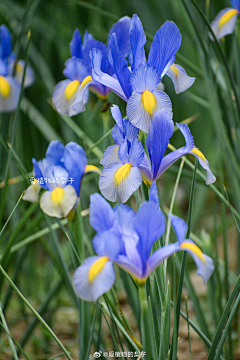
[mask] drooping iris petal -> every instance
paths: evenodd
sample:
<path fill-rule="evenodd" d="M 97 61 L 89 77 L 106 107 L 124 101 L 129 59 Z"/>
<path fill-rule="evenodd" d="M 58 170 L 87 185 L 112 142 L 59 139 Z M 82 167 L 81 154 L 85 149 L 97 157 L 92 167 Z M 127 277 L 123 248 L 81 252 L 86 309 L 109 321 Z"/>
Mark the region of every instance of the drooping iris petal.
<path fill-rule="evenodd" d="M 82 147 L 74 142 L 69 142 L 65 147 L 65 149 L 63 159 L 65 167 L 67 170 L 69 175 L 69 179 L 72 178 L 73 180 L 72 185 L 76 191 L 77 195 L 79 195 L 81 179 L 82 179 L 87 163 L 87 158 L 85 152 Z"/>
<path fill-rule="evenodd" d="M 219 39 L 233 32 L 237 18 L 239 14 L 239 10 L 238 10 L 231 8 L 225 8 L 219 12 L 214 20 L 211 24 L 212 29 L 217 39 Z M 213 41 L 213 39 L 210 33 L 210 37 Z"/>
<path fill-rule="evenodd" d="M 68 185 L 63 188 L 61 187 L 56 187 L 51 191 L 46 191 L 41 197 L 40 202 L 40 206 L 45 213 L 50 216 L 58 217 L 59 218 L 66 217 L 70 211 L 74 206 L 77 200 L 77 195 L 75 190 L 72 185 Z"/>
<path fill-rule="evenodd" d="M 188 127 L 186 124 L 175 124 L 177 125 L 184 136 L 186 143 L 187 144 L 183 147 L 166 155 L 162 160 L 160 167 L 157 174 L 157 178 L 165 171 L 177 160 L 182 156 L 183 156 L 189 153 L 192 154 L 199 159 L 200 165 L 204 166 L 202 167 L 207 170 L 207 177 L 206 184 L 210 184 L 216 180 L 215 176 L 212 173 L 210 169 L 209 164 L 207 160 L 201 152 L 195 147 L 194 140 Z"/>
<path fill-rule="evenodd" d="M 72 116 L 78 114 L 76 113 L 78 112 L 71 108 L 72 104 L 74 103 L 77 98 L 79 94 L 81 89 L 81 85 L 79 81 L 77 80 L 65 80 L 61 81 L 55 86 L 54 91 L 52 97 L 53 104 L 56 109 L 60 114 L 65 115 Z M 88 93 L 87 91 L 84 95 L 83 103 L 86 103 L 88 98 Z"/>
<path fill-rule="evenodd" d="M 184 69 L 184 68 L 179 65 L 175 64 L 171 65 L 166 73 L 172 80 L 174 85 L 175 91 L 178 94 L 184 91 L 194 84 L 195 78 L 191 77 L 189 77 Z"/>
<path fill-rule="evenodd" d="M 90 218 L 90 223 L 93 228 L 96 232 L 100 232 L 105 231 L 111 229 L 114 223 L 114 212 L 113 210 L 107 201 L 99 194 L 94 194 L 90 196 L 90 206 L 89 210 Z"/>
<path fill-rule="evenodd" d="M 213 261 L 210 257 L 203 253 L 202 252 L 195 244 L 192 240 L 188 239 L 180 245 L 180 249 L 178 250 L 184 250 L 188 252 L 192 257 L 196 264 L 197 268 L 197 274 L 203 277 L 204 283 L 208 280 L 212 273 L 214 269 L 214 266 Z"/>
<path fill-rule="evenodd" d="M 119 201 L 125 203 L 133 193 L 140 185 L 142 181 L 141 171 L 136 167 L 134 167 L 128 163 L 125 164 L 121 163 L 112 163 L 103 169 L 99 179 L 99 187 L 102 194 L 105 198 L 109 200 L 114 202 Z"/>
<path fill-rule="evenodd" d="M 24 194 L 22 198 L 23 200 L 31 202 L 36 202 L 38 201 L 39 193 L 41 189 L 41 187 L 36 180 L 34 183 L 33 183 L 26 189 Z"/>
<path fill-rule="evenodd" d="M 165 109 L 169 114 L 172 118 L 172 106 L 171 101 L 167 94 L 158 90 L 154 90 L 154 91 L 142 94 L 137 92 L 134 92 L 128 101 L 127 106 L 127 114 L 130 122 L 136 127 L 148 133 L 150 131 L 151 121 L 154 114 L 157 110 Z"/>
<path fill-rule="evenodd" d="M 153 40 L 150 50 L 148 59 L 148 63 L 156 68 L 159 72 L 162 78 L 170 66 L 172 65 L 175 59 L 175 55 L 181 45 L 182 36 L 178 28 L 174 22 L 170 21 L 166 21 L 160 28 L 157 32 Z"/>
<path fill-rule="evenodd" d="M 86 301 L 95 301 L 102 295 L 106 292 L 113 286 L 115 279 L 115 274 L 112 262 L 105 257 L 92 256 L 94 257 L 87 258 L 80 267 L 78 267 L 74 274 L 73 279 L 74 286 L 76 291 L 80 298 Z"/>
<path fill-rule="evenodd" d="M 121 53 L 118 47 L 116 34 L 112 34 L 111 39 L 111 54 L 113 63 L 113 67 L 115 71 L 117 77 L 123 91 L 127 98 L 127 99 L 131 96 L 132 92 L 132 89 L 130 83 L 130 78 L 131 74 L 129 69 L 128 68 L 128 63 L 124 56 Z"/>
<path fill-rule="evenodd" d="M 70 43 L 70 49 L 71 57 L 73 57 L 80 58 L 81 60 L 82 54 L 82 45 L 81 36 L 78 29 L 77 28 L 74 32 L 73 37 Z"/>
<path fill-rule="evenodd" d="M 134 71 L 141 64 L 145 65 L 146 59 L 145 53 L 144 46 L 146 42 L 146 37 L 143 28 L 142 24 L 139 18 L 135 13 L 132 18 L 132 21 L 129 33 L 129 37 L 132 49 L 133 62 L 131 65 L 131 70 Z"/>
<path fill-rule="evenodd" d="M 175 244 L 170 244 L 159 249 L 154 252 L 150 257 L 148 261 L 149 267 L 147 276 L 154 270 L 167 258 L 179 250 L 179 244 L 177 243 L 173 243 Z"/>
<path fill-rule="evenodd" d="M 15 80 L 10 76 L 1 76 L 0 74 L 0 112 L 9 112 L 15 110 L 17 107 L 18 102 L 20 93 L 20 86 L 16 80 Z"/>
<path fill-rule="evenodd" d="M 85 77 L 89 75 L 88 70 L 86 65 L 81 59 L 74 57 L 72 57 L 65 62 L 65 69 L 63 70 L 63 74 L 69 79 L 73 81 L 73 80 L 77 80 L 80 82 L 82 82 Z"/>

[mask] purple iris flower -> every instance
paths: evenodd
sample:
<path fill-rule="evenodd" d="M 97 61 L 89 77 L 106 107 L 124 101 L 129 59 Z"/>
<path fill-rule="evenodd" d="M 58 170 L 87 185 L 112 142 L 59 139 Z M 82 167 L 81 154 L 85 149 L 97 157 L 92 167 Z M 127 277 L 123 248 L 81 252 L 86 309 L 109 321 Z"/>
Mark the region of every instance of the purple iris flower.
<path fill-rule="evenodd" d="M 197 265 L 198 273 L 206 282 L 213 272 L 214 267 L 212 259 L 206 255 L 195 245 L 191 239 L 185 239 L 185 234 L 187 225 L 183 220 L 177 217 L 172 217 L 173 226 L 177 236 L 177 242 L 173 244 L 167 245 L 157 250 L 151 254 L 152 247 L 156 240 L 160 238 L 164 234 L 166 221 L 162 212 L 159 208 L 157 188 L 154 182 L 150 190 L 150 198 L 148 202 L 144 202 L 136 214 L 132 209 L 125 205 L 121 204 L 114 209 L 98 194 L 91 195 L 90 212 L 90 223 L 97 233 L 93 239 L 93 247 L 97 255 L 87 258 L 79 268 L 75 272 L 73 279 L 75 289 L 78 295 L 85 301 L 95 301 L 112 287 L 115 281 L 115 272 L 112 264 L 115 264 L 128 272 L 139 285 L 143 285 L 149 276 L 161 263 L 165 259 L 177 251 L 184 250 L 188 251 L 192 256 Z"/>

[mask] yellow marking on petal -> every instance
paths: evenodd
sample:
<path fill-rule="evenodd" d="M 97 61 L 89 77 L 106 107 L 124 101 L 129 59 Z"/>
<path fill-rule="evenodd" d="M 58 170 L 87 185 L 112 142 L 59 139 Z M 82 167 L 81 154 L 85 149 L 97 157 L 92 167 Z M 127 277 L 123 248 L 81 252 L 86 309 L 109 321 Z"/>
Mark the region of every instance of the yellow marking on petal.
<path fill-rule="evenodd" d="M 129 173 L 132 166 L 130 163 L 126 163 L 117 170 L 115 175 L 114 178 L 115 182 L 116 180 L 116 185 L 118 186 L 124 179 Z"/>
<path fill-rule="evenodd" d="M 104 256 L 100 258 L 92 264 L 89 270 L 88 276 L 89 282 L 92 282 L 95 278 L 102 270 L 107 261 L 109 261 L 109 258 L 106 256 Z"/>
<path fill-rule="evenodd" d="M 194 153 L 195 154 L 199 157 L 203 159 L 205 162 L 206 160 L 206 159 L 202 152 L 196 148 L 193 148 L 190 152 Z"/>
<path fill-rule="evenodd" d="M 17 63 L 16 66 L 16 72 L 20 72 L 20 74 L 23 70 L 23 65 L 21 63 Z"/>
<path fill-rule="evenodd" d="M 179 69 L 173 65 L 171 66 L 170 67 L 170 68 L 174 73 L 177 78 L 179 71 Z"/>
<path fill-rule="evenodd" d="M 85 169 L 85 173 L 88 172 L 96 172 L 101 173 L 100 168 L 99 170 L 96 166 L 92 165 L 87 165 Z"/>
<path fill-rule="evenodd" d="M 4 76 L 0 76 L 0 92 L 4 98 L 8 97 L 11 89 L 10 85 L 8 81 Z"/>
<path fill-rule="evenodd" d="M 62 188 L 58 187 L 56 187 L 51 193 L 51 197 L 52 201 L 58 204 L 58 206 L 63 198 L 64 194 L 64 190 Z"/>
<path fill-rule="evenodd" d="M 228 11 L 220 18 L 219 23 L 219 28 L 220 28 L 226 24 L 233 16 L 238 14 L 238 11 L 236 9 L 232 9 Z"/>
<path fill-rule="evenodd" d="M 144 109 L 152 116 L 157 103 L 156 100 L 155 96 L 149 91 L 147 90 L 145 90 L 142 95 L 142 99 L 141 100 L 143 104 Z"/>
<path fill-rule="evenodd" d="M 85 77 L 81 84 L 81 89 L 87 84 L 93 80 L 91 76 L 89 75 L 86 77 Z"/>
<path fill-rule="evenodd" d="M 81 81 L 75 80 L 71 82 L 67 85 L 67 86 L 64 93 L 65 93 L 66 98 L 69 102 L 69 100 L 76 92 L 79 86 L 80 82 Z"/>
<path fill-rule="evenodd" d="M 187 249 L 194 253 L 196 255 L 205 263 L 206 261 L 204 257 L 202 252 L 198 246 L 192 243 L 187 242 L 183 242 L 180 247 L 183 248 Z"/>

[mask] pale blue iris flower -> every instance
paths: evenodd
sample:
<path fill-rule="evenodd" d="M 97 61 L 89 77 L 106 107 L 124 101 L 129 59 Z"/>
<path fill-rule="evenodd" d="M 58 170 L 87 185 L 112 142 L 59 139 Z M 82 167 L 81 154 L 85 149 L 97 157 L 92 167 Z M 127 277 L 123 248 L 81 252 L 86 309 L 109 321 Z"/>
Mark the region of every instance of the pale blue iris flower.
<path fill-rule="evenodd" d="M 10 33 L 8 29 L 5 25 L 1 25 L 0 28 L 0 112 L 9 112 L 14 110 L 17 108 L 20 92 L 21 83 L 24 69 L 25 62 L 22 60 L 16 61 L 16 57 L 12 50 L 12 46 L 11 37 Z M 34 77 L 33 70 L 27 65 L 26 73 L 24 81 L 24 87 L 30 86 L 34 81 Z"/>
<path fill-rule="evenodd" d="M 108 55 L 110 50 L 110 39 L 107 46 L 103 43 L 94 39 L 93 36 L 86 31 L 82 43 L 81 36 L 78 29 L 76 29 L 73 35 L 72 41 L 70 43 L 70 48 L 71 58 L 66 61 L 63 73 L 67 79 L 59 82 L 54 89 L 52 98 L 53 104 L 57 111 L 62 114 L 72 116 L 77 114 L 85 110 L 85 105 L 88 99 L 88 88 L 97 95 L 100 99 L 106 99 L 110 91 L 107 87 L 98 82 L 89 79 L 91 72 L 91 60 L 89 56 L 90 51 L 94 48 L 100 50 L 103 56 L 102 67 L 103 71 L 113 76 L 114 71 L 108 59 Z M 117 23 L 113 25 L 109 33 L 109 40 L 113 32 L 117 34 L 119 46 L 124 57 L 130 53 L 130 45 L 128 36 L 131 19 L 127 16 L 120 19 Z M 78 97 L 83 87 L 85 88 L 87 83 L 87 88 L 83 95 L 80 103 L 76 106 L 72 106 Z"/>
<path fill-rule="evenodd" d="M 163 108 L 172 116 L 172 105 L 170 99 L 167 94 L 159 90 L 159 85 L 163 76 L 166 74 L 172 79 L 177 93 L 185 90 L 191 86 L 195 79 L 188 77 L 184 69 L 178 65 L 174 65 L 175 55 L 181 45 L 181 35 L 177 26 L 172 21 L 166 21 L 157 32 L 153 40 L 147 62 L 144 47 L 146 39 L 141 21 L 137 15 L 133 15 L 132 21 L 129 33 L 129 38 L 132 50 L 128 57 L 130 65 L 122 54 L 119 48 L 117 35 L 113 33 L 111 37 L 111 51 L 109 58 L 115 73 L 114 77 L 103 71 L 102 64 L 104 57 L 100 49 L 93 49 L 90 53 L 92 64 L 92 79 L 106 86 L 127 102 L 127 114 L 130 122 L 138 128 L 148 133 L 150 129 L 151 120 L 155 112 Z M 74 105 L 81 102 L 84 94 L 84 86 Z"/>
<path fill-rule="evenodd" d="M 231 0 L 231 5 L 232 3 L 233 8 L 226 8 L 220 11 L 217 15 L 213 22 L 211 24 L 212 30 L 214 33 L 217 39 L 220 39 L 225 36 L 232 33 L 234 30 L 237 18 L 240 13 L 240 0 Z M 210 33 L 210 37 L 213 41 L 213 38 L 211 34 Z"/>
<path fill-rule="evenodd" d="M 113 202 L 118 201 L 125 203 L 129 198 L 138 188 L 143 180 L 148 187 L 156 180 L 175 162 L 181 157 L 187 154 L 192 154 L 197 158 L 200 164 L 207 172 L 206 184 L 212 184 L 216 179 L 210 169 L 208 161 L 204 156 L 201 151 L 197 149 L 190 131 L 186 124 L 176 124 L 179 128 L 185 139 L 185 146 L 164 156 L 174 129 L 174 124 L 169 114 L 163 109 L 157 111 L 153 116 L 149 134 L 148 134 L 146 143 L 148 150 L 148 155 L 146 154 L 142 145 L 137 138 L 136 131 L 133 136 L 127 138 L 120 135 L 114 137 L 115 142 L 119 145 L 114 145 L 108 148 L 105 152 L 101 164 L 105 166 L 100 176 L 99 183 L 99 187 L 102 194 L 106 199 Z M 117 122 L 116 129 L 118 129 L 122 119 L 120 111 L 117 106 L 114 106 L 113 116 Z M 120 134 L 120 130 L 115 130 L 113 135 Z M 125 120 L 126 125 L 130 125 L 129 121 Z"/>
<path fill-rule="evenodd" d="M 74 286 L 77 293 L 84 301 L 95 301 L 112 287 L 115 281 L 115 272 L 112 264 L 116 264 L 129 273 L 138 284 L 143 285 L 149 276 L 161 263 L 165 259 L 177 251 L 184 250 L 188 251 L 192 256 L 197 266 L 198 274 L 203 277 L 205 283 L 213 272 L 214 267 L 212 259 L 206 255 L 195 245 L 191 239 L 185 239 L 186 223 L 181 219 L 177 217 L 172 217 L 173 226 L 177 236 L 177 242 L 163 247 L 150 254 L 153 245 L 157 239 L 161 238 L 164 233 L 166 221 L 162 211 L 159 208 L 157 189 L 154 182 L 150 191 L 150 197 L 149 201 L 143 203 L 137 213 L 127 206 L 122 204 L 112 209 L 105 199 L 98 194 L 91 195 L 90 212 L 90 222 L 92 226 L 97 233 L 93 239 L 93 247 L 97 255 L 87 258 L 83 263 L 75 272 L 73 279 Z"/>
<path fill-rule="evenodd" d="M 26 191 L 23 199 L 32 202 L 37 201 L 40 188 L 47 190 L 43 194 L 40 199 L 40 206 L 44 212 L 50 216 L 60 217 L 66 217 L 70 211 L 75 207 L 79 198 L 81 182 L 84 174 L 88 171 L 98 171 L 97 168 L 87 164 L 87 158 L 85 152 L 81 146 L 76 143 L 72 142 L 69 143 L 65 146 L 58 141 L 52 141 L 49 145 L 46 154 L 46 158 L 37 162 L 34 158 L 33 163 L 34 167 L 33 172 L 35 179 L 30 187 Z"/>

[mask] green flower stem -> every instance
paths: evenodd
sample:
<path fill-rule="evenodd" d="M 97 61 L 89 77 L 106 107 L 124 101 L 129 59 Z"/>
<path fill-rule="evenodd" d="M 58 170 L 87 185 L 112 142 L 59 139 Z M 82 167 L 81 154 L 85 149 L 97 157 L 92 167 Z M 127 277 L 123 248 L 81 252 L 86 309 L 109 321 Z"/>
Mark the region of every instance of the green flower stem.
<path fill-rule="evenodd" d="M 151 325 L 151 316 L 149 312 L 148 302 L 147 295 L 145 287 L 145 285 L 141 286 L 140 285 L 138 291 L 139 289 L 140 311 L 141 311 L 140 318 L 140 325 L 141 341 L 143 345 L 143 353 L 145 350 L 147 360 L 154 360 L 158 358 L 157 355 L 155 346 L 154 341 L 154 330 Z"/>

